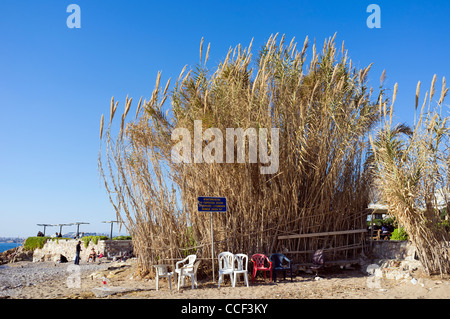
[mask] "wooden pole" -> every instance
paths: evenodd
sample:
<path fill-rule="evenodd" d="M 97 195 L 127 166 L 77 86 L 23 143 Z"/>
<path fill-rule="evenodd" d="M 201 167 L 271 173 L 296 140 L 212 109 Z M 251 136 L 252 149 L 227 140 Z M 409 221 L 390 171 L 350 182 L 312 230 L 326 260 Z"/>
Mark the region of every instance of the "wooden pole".
<path fill-rule="evenodd" d="M 211 225 L 211 253 L 212 271 L 213 283 L 215 283 L 215 279 L 214 264 L 214 244 L 213 227 L 213 212 L 210 213 Z"/>

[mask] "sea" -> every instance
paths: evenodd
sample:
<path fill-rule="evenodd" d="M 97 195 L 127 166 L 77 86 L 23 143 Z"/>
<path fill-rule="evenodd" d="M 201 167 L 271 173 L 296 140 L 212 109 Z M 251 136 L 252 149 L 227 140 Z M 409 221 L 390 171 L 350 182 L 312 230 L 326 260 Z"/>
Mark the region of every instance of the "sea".
<path fill-rule="evenodd" d="M 21 245 L 21 243 L 8 243 L 0 242 L 0 253 L 1 253 L 7 250 L 17 247 Z"/>

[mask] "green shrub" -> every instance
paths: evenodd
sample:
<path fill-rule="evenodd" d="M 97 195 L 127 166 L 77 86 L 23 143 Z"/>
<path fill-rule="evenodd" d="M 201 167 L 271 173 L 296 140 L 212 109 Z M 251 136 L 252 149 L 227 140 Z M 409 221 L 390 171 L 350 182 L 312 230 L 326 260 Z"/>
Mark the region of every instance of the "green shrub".
<path fill-rule="evenodd" d="M 25 242 L 24 246 L 24 250 L 31 251 L 33 251 L 38 248 L 41 249 L 50 237 L 28 237 Z"/>
<path fill-rule="evenodd" d="M 395 228 L 399 227 L 398 226 L 397 223 L 395 219 L 391 217 L 387 217 L 389 218 L 385 218 L 383 221 L 385 225 L 391 225 Z"/>
<path fill-rule="evenodd" d="M 106 240 L 109 238 L 106 236 L 84 236 L 86 237 L 82 237 L 81 239 L 84 243 L 86 249 L 91 241 L 96 245 L 97 245 L 99 240 Z"/>
<path fill-rule="evenodd" d="M 114 237 L 113 240 L 130 240 L 133 238 L 130 236 L 116 236 L 118 237 Z"/>
<path fill-rule="evenodd" d="M 402 228 L 396 228 L 393 232 L 390 239 L 393 240 L 399 240 L 403 241 L 408 240 L 408 235 L 404 229 Z"/>
<path fill-rule="evenodd" d="M 55 237 L 50 239 L 53 241 L 57 241 L 55 242 L 59 243 L 59 240 L 67 240 L 65 241 L 73 239 L 71 238 L 57 237 Z"/>

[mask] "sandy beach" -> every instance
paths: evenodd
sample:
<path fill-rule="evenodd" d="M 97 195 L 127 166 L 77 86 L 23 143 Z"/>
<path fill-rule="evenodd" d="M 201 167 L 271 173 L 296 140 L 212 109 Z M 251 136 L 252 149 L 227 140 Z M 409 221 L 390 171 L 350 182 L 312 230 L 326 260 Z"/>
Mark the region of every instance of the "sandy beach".
<path fill-rule="evenodd" d="M 450 280 L 446 278 L 424 276 L 418 271 L 408 278 L 397 279 L 393 278 L 379 278 L 365 274 L 361 269 L 339 269 L 321 273 L 319 279 L 313 274 L 302 273 L 290 280 L 274 283 L 259 277 L 247 288 L 241 280 L 233 289 L 229 280 L 225 280 L 220 289 L 210 278 L 199 278 L 198 289 L 192 289 L 188 279 L 186 286 L 178 291 L 172 277 L 172 290 L 169 290 L 168 279 L 160 279 L 157 292 L 155 278 L 141 278 L 136 276 L 136 262 L 134 258 L 126 262 L 81 263 L 75 272 L 72 263 L 39 262 L 35 263 L 24 261 L 0 266 L 0 297 L 12 299 L 173 299 L 450 299 Z M 103 290 L 102 277 L 107 278 L 107 289 Z M 74 281 L 76 275 L 80 281 Z"/>

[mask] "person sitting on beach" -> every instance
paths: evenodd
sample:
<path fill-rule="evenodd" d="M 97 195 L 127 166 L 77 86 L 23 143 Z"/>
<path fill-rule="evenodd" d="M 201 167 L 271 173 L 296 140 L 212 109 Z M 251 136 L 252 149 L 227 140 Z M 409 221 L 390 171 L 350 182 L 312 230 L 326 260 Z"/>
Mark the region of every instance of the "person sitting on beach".
<path fill-rule="evenodd" d="M 97 256 L 95 251 L 93 247 L 89 256 L 88 262 L 95 262 L 96 258 L 96 256 Z"/>

